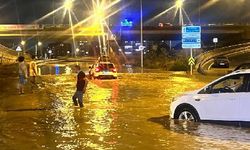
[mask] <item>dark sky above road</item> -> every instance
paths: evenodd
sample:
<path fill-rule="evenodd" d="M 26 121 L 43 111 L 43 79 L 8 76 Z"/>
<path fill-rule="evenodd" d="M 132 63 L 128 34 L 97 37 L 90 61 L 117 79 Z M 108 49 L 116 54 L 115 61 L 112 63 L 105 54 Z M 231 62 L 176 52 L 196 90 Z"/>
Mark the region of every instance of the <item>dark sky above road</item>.
<path fill-rule="evenodd" d="M 186 0 L 185 3 L 184 8 L 189 16 L 193 23 L 201 23 L 205 24 L 220 23 L 250 23 L 250 0 Z M 0 24 L 32 23 L 34 21 L 50 12 L 55 8 L 60 7 L 64 2 L 64 0 L 0 0 Z M 134 21 L 135 23 L 139 21 L 140 5 L 140 0 L 123 0 L 120 4 L 113 8 L 113 10 L 119 8 L 123 5 L 129 4 L 128 7 L 118 14 L 114 16 L 110 19 L 112 24 L 118 24 L 123 18 L 128 18 Z M 144 21 L 148 21 L 149 19 L 163 11 L 168 8 L 174 5 L 174 0 L 143 0 L 143 7 Z M 90 4 L 92 0 L 75 0 L 74 5 L 74 11 L 79 21 L 85 18 L 89 15 Z M 154 25 L 160 22 L 168 22 L 174 24 L 178 23 L 178 17 L 174 18 L 174 11 L 170 11 L 170 12 L 160 17 L 155 20 L 150 22 L 150 24 Z M 62 17 L 63 11 L 58 11 L 55 15 L 48 18 L 42 21 L 41 24 L 52 24 L 54 19 L 57 24 L 67 23 L 68 21 Z M 188 20 L 184 18 L 185 22 Z"/>

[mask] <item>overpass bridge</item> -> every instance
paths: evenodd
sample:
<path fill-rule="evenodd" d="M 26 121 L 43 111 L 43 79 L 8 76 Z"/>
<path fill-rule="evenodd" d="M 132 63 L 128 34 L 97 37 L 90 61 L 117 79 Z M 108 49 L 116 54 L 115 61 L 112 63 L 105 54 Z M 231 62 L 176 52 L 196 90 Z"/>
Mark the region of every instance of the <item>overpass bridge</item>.
<path fill-rule="evenodd" d="M 72 37 L 72 32 L 69 25 L 52 25 L 46 24 L 48 25 L 28 24 L 22 24 L 12 25 L 4 24 L 0 26 L 0 39 L 6 38 L 23 37 L 34 37 L 49 38 Z M 205 40 L 211 37 L 217 37 L 222 39 L 229 36 L 232 38 L 247 40 L 250 40 L 250 25 L 215 25 L 211 26 L 202 26 L 202 38 Z M 181 40 L 181 26 L 154 27 L 150 26 L 145 26 L 143 30 L 144 40 Z M 113 26 L 109 28 L 111 28 L 113 32 L 116 36 L 118 40 L 140 40 L 140 27 L 134 27 L 131 28 L 127 27 L 121 27 Z M 101 35 L 101 32 L 93 29 L 94 28 L 83 28 L 79 27 L 74 29 L 75 37 L 81 37 L 96 36 Z"/>
<path fill-rule="evenodd" d="M 209 40 L 212 38 L 216 37 L 223 40 L 225 38 L 235 39 L 244 40 L 250 40 L 250 25 L 221 25 L 219 26 L 202 26 L 202 33 L 201 31 L 202 36 L 202 40 Z M 170 26 L 166 27 L 144 27 L 143 32 L 143 38 L 146 40 L 181 40 L 182 33 L 181 32 L 181 27 L 179 26 Z M 122 40 L 139 40 L 140 38 L 140 28 L 121 28 L 119 33 Z"/>
<path fill-rule="evenodd" d="M 72 30 L 71 30 L 69 25 L 47 25 L 29 24 L 2 24 L 4 25 L 0 25 L 0 39 L 9 39 L 17 37 L 32 37 L 47 38 L 45 39 L 52 38 L 60 38 L 62 37 L 67 38 L 72 37 Z M 75 38 L 80 37 L 95 36 L 102 35 L 101 31 L 99 30 L 94 29 L 90 27 L 86 28 L 78 27 L 73 29 Z"/>

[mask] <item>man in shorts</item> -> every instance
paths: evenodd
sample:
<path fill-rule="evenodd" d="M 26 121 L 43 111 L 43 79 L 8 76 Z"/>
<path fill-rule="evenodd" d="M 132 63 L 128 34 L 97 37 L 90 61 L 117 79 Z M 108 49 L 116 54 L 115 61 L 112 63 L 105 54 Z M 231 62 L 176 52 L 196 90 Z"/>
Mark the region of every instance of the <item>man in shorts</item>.
<path fill-rule="evenodd" d="M 26 64 L 24 60 L 25 60 L 24 56 L 19 56 L 18 59 L 19 64 L 18 65 L 19 81 L 19 94 L 24 94 L 24 85 L 26 84 L 28 76 L 27 68 Z"/>

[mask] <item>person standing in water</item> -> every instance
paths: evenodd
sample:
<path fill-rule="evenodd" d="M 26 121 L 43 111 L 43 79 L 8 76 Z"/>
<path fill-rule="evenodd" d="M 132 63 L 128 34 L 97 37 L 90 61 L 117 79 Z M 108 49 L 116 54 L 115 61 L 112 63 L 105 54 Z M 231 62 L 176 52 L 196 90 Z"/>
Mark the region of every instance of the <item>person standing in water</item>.
<path fill-rule="evenodd" d="M 80 70 L 82 69 L 79 67 L 81 66 L 77 65 L 75 67 L 77 74 L 77 78 L 76 91 L 73 96 L 72 98 L 74 105 L 74 106 L 78 106 L 79 105 L 81 109 L 83 106 L 83 97 L 86 91 L 87 86 L 88 82 L 88 79 L 87 81 L 86 76 L 84 72 Z"/>

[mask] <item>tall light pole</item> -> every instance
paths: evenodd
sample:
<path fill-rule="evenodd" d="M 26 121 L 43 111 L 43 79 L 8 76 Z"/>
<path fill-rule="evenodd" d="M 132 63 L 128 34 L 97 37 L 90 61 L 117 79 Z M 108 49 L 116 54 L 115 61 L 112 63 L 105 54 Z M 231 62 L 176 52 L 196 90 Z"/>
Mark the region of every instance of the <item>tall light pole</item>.
<path fill-rule="evenodd" d="M 73 46 L 72 56 L 75 56 L 76 58 L 76 48 L 75 37 L 73 25 L 71 14 L 71 11 L 73 7 L 73 4 L 74 0 L 65 0 L 64 3 L 64 5 L 63 5 L 65 9 L 68 13 L 69 17 L 69 23 L 71 30 L 72 34 Z"/>
<path fill-rule="evenodd" d="M 53 25 L 55 25 L 55 14 L 53 12 Z M 53 5 L 52 3 L 53 9 L 54 12 L 55 8 L 55 0 L 53 0 Z"/>
<path fill-rule="evenodd" d="M 36 60 L 38 57 L 38 48 L 40 52 L 41 57 L 42 55 L 41 49 L 42 43 L 43 42 L 38 41 L 38 44 L 37 42 L 35 49 L 36 47 L 35 51 L 36 49 L 35 54 Z"/>
<path fill-rule="evenodd" d="M 143 73 L 144 66 L 143 63 L 144 65 L 143 58 L 144 53 L 143 42 L 143 5 L 142 0 L 140 0 L 140 16 L 141 20 L 140 21 L 141 28 L 140 35 L 141 33 L 140 37 L 141 43 L 140 42 L 141 50 L 141 73 Z"/>
<path fill-rule="evenodd" d="M 21 44 L 23 50 L 22 51 L 23 54 L 25 54 L 25 47 L 26 41 L 22 40 L 20 44 Z"/>

